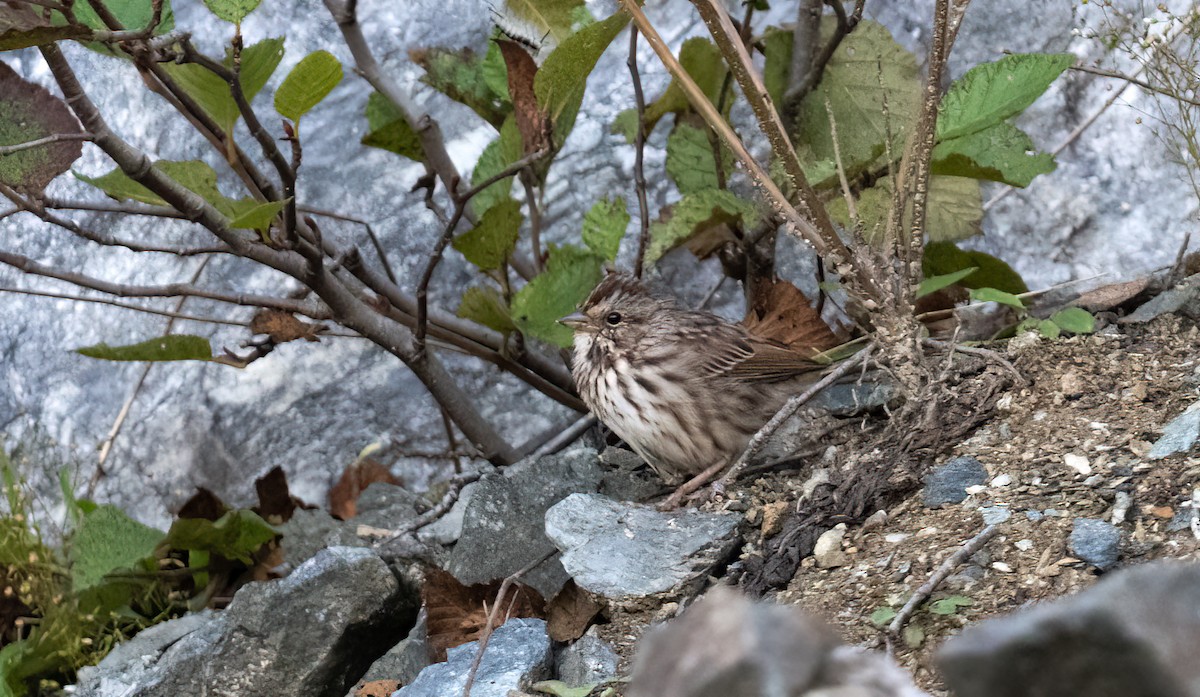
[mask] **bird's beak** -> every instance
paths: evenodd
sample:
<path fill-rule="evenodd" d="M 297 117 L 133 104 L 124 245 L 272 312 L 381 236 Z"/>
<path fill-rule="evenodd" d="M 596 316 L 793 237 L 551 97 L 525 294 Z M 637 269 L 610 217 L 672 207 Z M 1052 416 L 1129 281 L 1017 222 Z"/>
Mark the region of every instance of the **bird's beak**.
<path fill-rule="evenodd" d="M 581 329 L 588 324 L 588 318 L 582 313 L 576 312 L 559 319 L 559 323 L 576 330 Z"/>

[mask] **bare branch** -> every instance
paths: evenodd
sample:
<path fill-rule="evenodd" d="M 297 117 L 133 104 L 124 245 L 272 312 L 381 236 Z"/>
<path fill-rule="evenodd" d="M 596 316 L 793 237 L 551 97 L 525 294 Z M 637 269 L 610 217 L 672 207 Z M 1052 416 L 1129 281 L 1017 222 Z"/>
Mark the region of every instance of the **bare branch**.
<path fill-rule="evenodd" d="M 184 219 L 183 215 L 173 208 L 162 206 L 152 206 L 111 201 L 97 202 L 68 200 L 44 195 L 38 200 L 44 208 L 55 209 L 100 212 L 173 219 Z"/>
<path fill-rule="evenodd" d="M 384 248 L 370 223 L 363 219 L 309 206 L 298 206 L 299 212 L 359 224 L 363 226 L 384 270 L 385 274 L 392 283 L 396 283 L 397 281 L 393 268 Z"/>
<path fill-rule="evenodd" d="M 794 124 L 799 105 L 810 89 L 809 80 L 818 51 L 820 39 L 820 29 L 823 13 L 824 0 L 800 0 L 797 4 L 796 26 L 793 31 L 792 52 L 788 75 L 788 85 L 784 95 L 784 111 L 789 124 Z"/>
<path fill-rule="evenodd" d="M 649 214 L 647 196 L 647 186 L 644 173 L 644 153 L 646 137 L 645 99 L 637 63 L 637 40 L 639 33 L 637 26 L 632 26 L 630 30 L 629 49 L 627 63 L 631 76 L 635 97 L 637 120 L 635 143 L 634 179 L 639 208 L 639 231 L 634 273 L 639 279 L 643 272 L 645 255 L 649 237 Z M 716 171 L 721 172 L 721 167 L 718 159 Z"/>
<path fill-rule="evenodd" d="M 70 134 L 54 134 L 31 141 L 5 146 L 0 146 L 0 157 L 11 155 L 18 152 L 51 144 L 58 142 L 69 141 L 89 141 L 93 138 L 90 133 L 74 133 Z"/>
<path fill-rule="evenodd" d="M 1200 100 L 1188 96 L 1154 84 L 1136 77 L 1143 71 L 1144 66 L 1132 75 L 1125 74 L 1115 71 L 1080 64 L 1069 66 L 1070 70 L 1121 80 L 1142 88 L 1150 92 L 1165 96 L 1175 101 L 1195 106 L 1200 106 Z"/>
<path fill-rule="evenodd" d="M 998 526 L 994 524 L 987 526 L 979 533 L 969 540 L 953 554 L 944 561 L 925 583 L 919 587 L 893 619 L 888 628 L 888 633 L 893 637 L 898 636 L 906 623 L 921 603 L 925 602 L 954 569 L 985 546 L 987 542 L 999 532 Z"/>
<path fill-rule="evenodd" d="M 106 305 L 139 312 L 182 320 L 221 325 L 245 327 L 247 322 L 214 317 L 200 316 L 142 306 L 106 298 L 28 289 L 5 286 L 0 286 L 0 292 L 12 293 L 16 294 Z"/>

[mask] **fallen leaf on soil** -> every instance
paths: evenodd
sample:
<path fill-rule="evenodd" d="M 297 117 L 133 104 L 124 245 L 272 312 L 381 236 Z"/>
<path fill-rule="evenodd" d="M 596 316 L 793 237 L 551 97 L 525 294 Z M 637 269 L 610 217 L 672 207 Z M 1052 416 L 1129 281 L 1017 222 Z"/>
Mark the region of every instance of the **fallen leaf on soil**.
<path fill-rule="evenodd" d="M 366 488 L 377 482 L 399 485 L 400 481 L 382 464 L 372 458 L 364 458 L 356 461 L 346 468 L 336 484 L 331 489 L 329 495 L 329 511 L 332 516 L 345 520 L 353 518 L 357 511 L 357 499 Z"/>
<path fill-rule="evenodd" d="M 581 637 L 591 623 L 592 619 L 599 613 L 602 607 L 592 596 L 581 589 L 572 580 L 568 581 L 546 607 L 547 623 L 547 631 L 553 640 L 561 642 L 571 642 Z"/>
<path fill-rule="evenodd" d="M 354 693 L 354 697 L 389 697 L 402 686 L 399 680 L 377 680 L 365 683 L 358 687 Z"/>
<path fill-rule="evenodd" d="M 427 616 L 429 656 L 432 662 L 446 661 L 446 650 L 479 639 L 487 623 L 488 610 L 497 602 L 497 594 L 502 581 L 464 587 L 452 574 L 435 567 L 427 567 L 425 574 L 425 582 L 421 590 Z M 498 600 L 502 607 L 497 626 L 510 618 L 545 617 L 544 601 L 535 590 L 514 582 L 504 598 Z"/>
<path fill-rule="evenodd" d="M 1102 286 L 1084 293 L 1075 301 L 1075 305 L 1093 313 L 1107 311 L 1117 307 L 1132 299 L 1145 290 L 1149 284 L 1151 278 L 1146 277 L 1138 279 Z"/>

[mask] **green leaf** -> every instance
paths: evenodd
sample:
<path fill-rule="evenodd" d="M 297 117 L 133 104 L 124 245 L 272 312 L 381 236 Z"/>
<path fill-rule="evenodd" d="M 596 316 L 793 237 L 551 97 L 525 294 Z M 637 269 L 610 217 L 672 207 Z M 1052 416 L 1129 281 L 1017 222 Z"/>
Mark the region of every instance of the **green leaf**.
<path fill-rule="evenodd" d="M 615 260 L 623 236 L 631 219 L 623 199 L 616 197 L 600 199 L 584 216 L 582 227 L 582 238 L 587 247 L 600 257 L 608 261 Z"/>
<path fill-rule="evenodd" d="M 514 118 L 510 116 L 504 122 L 496 139 L 485 148 L 476 163 L 471 179 L 474 185 L 481 183 L 519 160 L 523 155 L 522 138 Z M 477 214 L 481 214 L 494 205 L 511 197 L 513 177 L 506 177 L 483 190 L 472 199 L 472 205 Z"/>
<path fill-rule="evenodd" d="M 369 96 L 365 111 L 369 132 L 361 140 L 361 144 L 386 150 L 417 162 L 423 161 L 424 155 L 419 136 L 412 129 L 405 118 L 399 113 L 387 98 L 378 93 L 373 93 Z"/>
<path fill-rule="evenodd" d="M 123 26 L 129 29 L 143 29 L 148 25 L 153 17 L 152 0 L 103 0 L 103 4 Z M 88 2 L 73 4 L 73 11 L 77 20 L 88 27 L 97 30 L 107 30 L 108 28 Z M 174 20 L 170 2 L 165 0 L 160 21 L 154 32 L 155 36 L 174 30 Z M 101 48 L 104 53 L 113 53 L 101 44 L 88 43 L 89 48 Z"/>
<path fill-rule="evenodd" d="M 512 307 L 513 318 L 519 328 L 529 335 L 561 347 L 571 346 L 573 335 L 569 328 L 558 323 L 558 319 L 574 311 L 602 277 L 600 259 L 587 250 L 568 245 L 550 248 L 546 269 L 533 279 L 514 296 Z"/>
<path fill-rule="evenodd" d="M 216 172 L 207 164 L 197 160 L 180 162 L 161 160 L 154 163 L 155 168 L 189 190 L 197 194 L 227 217 L 233 218 L 258 204 L 247 200 L 233 200 L 224 196 L 218 189 Z M 77 178 L 102 190 L 111 197 L 118 200 L 128 199 L 151 205 L 164 206 L 169 205 L 156 194 L 130 178 L 119 169 L 115 169 L 95 179 L 76 173 Z"/>
<path fill-rule="evenodd" d="M 715 160 L 711 142 L 706 131 L 684 123 L 677 123 L 667 140 L 666 170 L 682 194 L 718 188 L 718 180 Z M 721 142 L 722 168 L 728 172 L 733 161 L 733 154 Z"/>
<path fill-rule="evenodd" d="M 6 64 L 0 61 L 0 130 L 0 146 L 15 145 L 40 139 L 53 134 L 78 134 L 84 132 L 66 104 L 42 87 L 24 80 Z M 56 177 L 69 169 L 72 163 L 82 155 L 81 141 L 61 141 L 43 146 L 23 150 L 0 157 L 0 183 L 35 193 L 40 192 Z M 10 6 L 0 3 L 0 8 Z"/>
<path fill-rule="evenodd" d="M 959 177 L 934 176 L 930 178 L 926 209 L 926 234 L 931 241 L 959 240 L 979 234 L 983 211 L 978 180 Z M 863 224 L 864 237 L 872 243 L 880 240 L 892 206 L 892 182 L 890 177 L 883 177 L 873 186 L 860 192 L 856 204 L 857 211 Z M 850 226 L 848 207 L 844 199 L 840 196 L 827 203 L 827 210 L 834 220 L 845 226 Z M 911 205 L 906 211 L 902 221 L 906 231 L 911 224 Z"/>
<path fill-rule="evenodd" d="M 77 353 L 92 358 L 116 361 L 146 361 L 211 360 L 212 350 L 208 339 L 190 335 L 168 335 L 131 345 L 113 347 L 103 343 L 92 346 L 76 349 Z"/>
<path fill-rule="evenodd" d="M 1058 54 L 1018 54 L 1006 56 L 997 61 L 975 66 L 951 86 L 941 103 L 937 127 L 938 140 L 945 140 L 982 131 L 1020 113 L 1035 101 L 1063 71 L 1076 61 L 1074 54 Z"/>
<path fill-rule="evenodd" d="M 841 42 L 828 63 L 820 83 L 801 103 L 798 115 L 797 147 L 808 146 L 816 160 L 835 160 L 830 120 L 825 101 L 830 103 L 838 135 L 841 159 L 848 177 L 852 178 L 870 165 L 884 152 L 883 145 L 890 129 L 894 153 L 901 152 L 905 136 L 918 110 L 922 84 L 915 57 L 895 42 L 886 28 L 876 22 L 864 20 Z M 821 20 L 822 43 L 829 40 L 836 25 L 834 17 L 827 15 Z"/>
<path fill-rule="evenodd" d="M 720 51 L 712 41 L 701 37 L 693 37 L 683 43 L 678 58 L 682 67 L 714 105 L 719 102 L 719 94 L 727 71 Z M 690 102 L 677 80 L 673 79 L 660 97 L 645 105 L 646 134 L 650 133 L 661 118 L 668 114 L 685 112 L 691 109 Z M 629 143 L 633 143 L 636 137 L 637 115 L 635 108 L 621 112 L 613 123 L 612 132 L 623 134 Z M 730 109 L 727 103 L 726 112 Z"/>
<path fill-rule="evenodd" d="M 489 42 L 489 47 L 480 67 L 481 77 L 491 92 L 499 97 L 501 101 L 511 106 L 511 98 L 508 87 L 507 72 L 507 67 L 497 42 L 494 40 Z M 493 34 L 493 39 L 503 38 L 502 34 Z"/>
<path fill-rule="evenodd" d="M 1082 308 L 1073 307 L 1061 310 L 1050 316 L 1049 320 L 1063 330 L 1076 334 L 1088 334 L 1095 331 L 1095 317 Z"/>
<path fill-rule="evenodd" d="M 528 25 L 529 32 L 532 37 L 539 38 L 549 36 L 559 43 L 571 35 L 579 8 L 584 7 L 584 0 L 506 0 L 505 4 L 512 17 Z"/>
<path fill-rule="evenodd" d="M 939 615 L 951 615 L 956 613 L 959 608 L 973 605 L 974 601 L 969 597 L 958 595 L 953 595 L 930 603 L 929 608 L 931 613 Z"/>
<path fill-rule="evenodd" d="M 339 61 L 330 52 L 319 50 L 303 58 L 290 72 L 276 91 L 274 98 L 274 105 L 279 114 L 295 122 L 324 99 L 342 80 L 343 70 Z"/>
<path fill-rule="evenodd" d="M 1044 337 L 1050 339 L 1054 339 L 1059 337 L 1061 333 L 1061 328 L 1056 324 L 1050 320 L 1039 320 L 1037 323 L 1037 331 Z"/>
<path fill-rule="evenodd" d="M 881 627 L 888 624 L 897 615 L 897 611 L 893 607 L 884 606 L 876 609 L 870 616 L 871 623 L 877 627 Z"/>
<path fill-rule="evenodd" d="M 550 695 L 554 697 L 589 697 L 592 693 L 599 683 L 591 683 L 576 687 L 572 687 L 559 680 L 551 680 L 534 683 L 531 688 L 540 693 Z"/>
<path fill-rule="evenodd" d="M 511 315 L 511 311 L 506 302 L 499 292 L 493 288 L 485 286 L 472 286 L 465 291 L 456 314 L 462 318 L 471 320 L 497 331 L 504 333 L 511 333 L 517 329 Z"/>
<path fill-rule="evenodd" d="M 259 6 L 261 0 L 204 0 L 204 4 L 220 19 L 235 24 L 240 24 L 244 18 Z"/>
<path fill-rule="evenodd" d="M 764 59 L 763 80 L 767 92 L 777 109 L 781 108 L 790 72 L 790 66 L 793 49 L 793 32 L 776 27 L 768 27 L 762 37 Z"/>
<path fill-rule="evenodd" d="M 85 516 L 72 535 L 68 546 L 73 590 L 77 592 L 100 584 L 104 576 L 118 570 L 133 568 L 140 561 L 151 556 L 163 538 L 162 532 L 131 519 L 117 507 L 105 504 Z"/>
<path fill-rule="evenodd" d="M 971 299 L 977 302 L 995 302 L 1013 307 L 1019 309 L 1024 309 L 1024 303 L 1020 298 L 1013 294 L 1009 293 L 993 288 L 978 288 L 971 290 L 970 295 Z"/>
<path fill-rule="evenodd" d="M 1036 176 L 1054 171 L 1056 163 L 1052 154 L 1037 152 L 1029 136 L 1013 125 L 1003 122 L 972 134 L 944 141 L 936 146 L 933 153 L 932 174 L 945 175 L 996 181 L 1023 188 Z"/>
<path fill-rule="evenodd" d="M 548 114 L 554 125 L 555 142 L 560 145 L 572 128 L 586 88 L 587 78 L 608 46 L 629 21 L 630 16 L 621 10 L 606 19 L 586 26 L 563 40 L 547 57 L 534 78 L 534 90 L 539 105 Z"/>
<path fill-rule="evenodd" d="M 753 228 L 759 217 L 753 204 L 726 190 L 713 189 L 688 194 L 675 205 L 670 218 L 663 222 L 652 223 L 650 231 L 650 243 L 646 252 L 646 261 L 652 263 L 668 251 L 690 239 L 695 235 L 720 224 L 740 224 L 744 230 Z"/>
<path fill-rule="evenodd" d="M 164 62 L 163 67 L 199 105 L 209 116 L 228 132 L 241 116 L 228 83 L 206 68 L 193 63 L 176 64 Z M 266 83 L 277 67 L 284 54 L 284 38 L 269 38 L 247 47 L 242 51 L 239 79 L 246 101 L 251 102 Z M 223 62 L 226 67 L 233 67 L 233 54 L 228 51 Z"/>
<path fill-rule="evenodd" d="M 977 271 L 961 281 L 959 285 L 968 288 L 978 288 L 991 287 L 1014 294 L 1027 293 L 1029 289 L 1021 277 L 1005 262 L 984 252 L 960 249 L 950 242 L 929 242 L 925 247 L 923 262 L 923 272 L 926 277 L 949 274 L 959 270 L 974 267 Z"/>
<path fill-rule="evenodd" d="M 414 59 L 425 71 L 421 81 L 458 102 L 467 106 L 498 129 L 511 109 L 505 109 L 505 102 L 509 101 L 505 65 L 495 42 L 490 42 L 488 55 L 482 59 L 469 48 L 454 50 L 443 48 L 435 48 L 415 53 Z M 495 90 L 494 79 L 497 70 L 503 89 Z"/>
<path fill-rule="evenodd" d="M 902 637 L 907 647 L 911 649 L 919 648 L 924 643 L 925 637 L 925 631 L 919 624 L 911 623 L 903 628 Z"/>
<path fill-rule="evenodd" d="M 491 207 L 484 213 L 476 226 L 470 230 L 457 236 L 451 245 L 473 264 L 483 271 L 499 269 L 505 262 L 515 246 L 523 219 L 519 202 L 509 199 Z"/>
<path fill-rule="evenodd" d="M 260 230 L 268 229 L 271 223 L 287 204 L 287 201 L 259 203 L 250 199 L 236 202 L 236 213 L 229 225 L 233 228 Z"/>
<path fill-rule="evenodd" d="M 919 284 L 916 297 L 920 298 L 954 284 L 976 271 L 978 267 L 970 267 L 952 273 L 926 278 Z"/>
<path fill-rule="evenodd" d="M 177 519 L 172 525 L 165 540 L 172 548 L 205 551 L 248 564 L 252 562 L 251 554 L 276 536 L 277 532 L 254 512 L 246 509 L 230 510 L 214 522 L 203 519 Z"/>

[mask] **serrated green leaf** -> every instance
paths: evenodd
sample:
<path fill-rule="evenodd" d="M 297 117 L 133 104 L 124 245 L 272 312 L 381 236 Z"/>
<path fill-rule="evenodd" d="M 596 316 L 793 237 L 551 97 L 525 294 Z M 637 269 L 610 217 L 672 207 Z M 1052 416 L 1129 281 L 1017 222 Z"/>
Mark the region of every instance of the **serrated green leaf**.
<path fill-rule="evenodd" d="M 103 0 L 103 4 L 116 19 L 127 29 L 141 29 L 146 27 L 153 17 L 152 0 Z M 76 20 L 88 27 L 96 30 L 107 31 L 108 27 L 87 1 L 72 6 Z M 164 0 L 160 22 L 154 32 L 155 36 L 174 30 L 174 20 L 170 0 Z M 88 47 L 111 55 L 112 51 L 101 44 L 87 43 Z M 56 20 L 62 17 L 56 14 Z"/>
<path fill-rule="evenodd" d="M 491 207 L 484 212 L 477 225 L 470 230 L 457 236 L 452 242 L 452 246 L 461 253 L 473 264 L 483 271 L 495 270 L 503 265 L 514 248 L 519 235 L 520 227 L 524 219 L 520 209 L 520 202 L 509 199 Z"/>
<path fill-rule="evenodd" d="M 40 139 L 52 134 L 79 134 L 83 132 L 78 122 L 66 104 L 43 87 L 24 80 L 11 68 L 0 61 L 0 130 L 0 146 L 21 144 Z M 55 178 L 69 169 L 72 163 L 82 155 L 81 141 L 61 141 L 0 157 L 0 183 L 34 192 L 40 192 Z"/>
<path fill-rule="evenodd" d="M 756 225 L 759 216 L 753 204 L 726 190 L 713 189 L 689 194 L 674 205 L 670 218 L 665 221 L 652 223 L 650 231 L 650 241 L 646 254 L 646 261 L 651 264 L 668 251 L 685 242 L 695 235 L 715 225 L 741 222 L 742 229 L 751 229 Z"/>
<path fill-rule="evenodd" d="M 1004 261 L 986 253 L 972 250 L 962 250 L 949 242 L 929 242 L 925 247 L 923 262 L 923 273 L 928 277 L 947 274 L 967 268 L 976 267 L 977 271 L 961 281 L 959 285 L 968 288 L 978 288 L 991 287 L 1017 295 L 1030 291 L 1022 278 Z"/>
<path fill-rule="evenodd" d="M 1077 334 L 1088 334 L 1095 331 L 1095 318 L 1092 314 L 1081 308 L 1075 307 L 1061 310 L 1051 315 L 1048 319 L 1063 330 Z"/>
<path fill-rule="evenodd" d="M 505 121 L 500 130 L 498 137 L 487 146 L 477 161 L 471 177 L 474 186 L 499 173 L 507 167 L 521 159 L 523 152 L 522 137 L 514 119 L 511 115 Z M 511 197 L 513 177 L 507 177 L 489 186 L 474 197 L 471 204 L 477 214 L 482 214 L 492 206 Z"/>
<path fill-rule="evenodd" d="M 1009 293 L 993 288 L 978 288 L 970 290 L 970 295 L 971 299 L 977 302 L 994 302 L 1020 309 L 1024 309 L 1024 303 L 1020 298 L 1013 294 Z"/>
<path fill-rule="evenodd" d="M 412 129 L 406 120 L 384 96 L 378 93 L 373 93 L 369 96 L 365 111 L 369 132 L 361 140 L 362 144 L 392 152 L 417 162 L 423 161 L 424 155 L 419 136 Z"/>
<path fill-rule="evenodd" d="M 512 17 L 528 25 L 531 35 L 537 38 L 549 36 L 557 42 L 561 42 L 570 36 L 577 17 L 578 9 L 584 6 L 584 0 L 506 0 L 505 4 Z"/>
<path fill-rule="evenodd" d="M 229 226 L 233 228 L 259 230 L 266 230 L 275 218 L 283 209 L 287 205 L 287 201 L 259 203 L 250 199 L 235 202 L 234 216 Z"/>
<path fill-rule="evenodd" d="M 964 239 L 981 233 L 982 205 L 978 180 L 959 177 L 934 176 L 930 178 L 926 207 L 926 234 L 931 241 L 950 241 Z M 891 177 L 884 177 L 876 182 L 874 186 L 859 192 L 856 206 L 866 240 L 873 243 L 880 240 L 892 206 Z M 848 207 L 842 196 L 827 203 L 827 209 L 832 219 L 845 226 L 850 226 Z M 905 230 L 912 223 L 911 204 L 902 219 Z"/>
<path fill-rule="evenodd" d="M 762 37 L 764 61 L 763 78 L 764 87 L 778 110 L 781 108 L 790 72 L 790 66 L 793 49 L 793 32 L 776 27 L 768 27 Z"/>
<path fill-rule="evenodd" d="M 807 145 L 817 160 L 835 160 L 830 119 L 826 107 L 827 100 L 833 113 L 839 140 L 840 156 L 848 177 L 852 178 L 877 160 L 889 131 L 893 140 L 893 153 L 901 152 L 905 136 L 918 111 L 922 84 L 915 56 L 894 41 L 886 28 L 874 21 L 864 20 L 839 45 L 827 65 L 820 83 L 803 101 L 798 112 L 797 147 Z M 829 40 L 836 26 L 836 19 L 828 14 L 823 18 L 821 28 L 822 43 Z"/>
<path fill-rule="evenodd" d="M 318 50 L 303 58 L 289 73 L 275 93 L 274 100 L 275 109 L 281 115 L 295 122 L 318 104 L 339 84 L 343 77 L 343 69 L 337 58 L 327 51 Z"/>
<path fill-rule="evenodd" d="M 211 346 L 207 338 L 189 335 L 169 335 L 134 344 L 123 346 L 110 346 L 104 343 L 78 349 L 77 353 L 92 358 L 116 361 L 149 361 L 210 360 L 212 356 Z"/>
<path fill-rule="evenodd" d="M 264 544 L 274 538 L 278 532 L 251 510 L 240 509 L 228 511 L 215 522 L 203 519 L 177 519 L 172 525 L 165 539 L 172 548 L 205 551 L 223 556 L 228 559 L 252 563 L 251 555 Z"/>
<path fill-rule="evenodd" d="M 421 81 L 456 101 L 467 106 L 498 129 L 511 109 L 505 107 L 508 99 L 506 68 L 496 43 L 491 42 L 487 56 L 482 59 L 469 48 L 457 50 L 442 48 L 434 48 L 418 53 L 415 60 L 425 71 Z M 495 90 L 494 79 L 497 75 L 503 85 L 503 90 Z"/>
<path fill-rule="evenodd" d="M 587 79 L 601 56 L 613 40 L 629 21 L 630 16 L 621 10 L 606 19 L 590 24 L 561 41 L 545 60 L 534 78 L 534 91 L 539 105 L 549 116 L 553 123 L 555 143 L 560 145 L 572 129 L 577 113 L 585 92 Z"/>
<path fill-rule="evenodd" d="M 242 20 L 259 6 L 261 0 L 204 0 L 204 4 L 220 19 L 235 24 L 240 24 Z"/>
<path fill-rule="evenodd" d="M 206 68 L 193 63 L 176 64 L 164 62 L 163 67 L 214 121 L 228 132 L 241 117 L 228 83 Z M 272 75 L 284 55 L 284 38 L 269 38 L 247 47 L 242 51 L 239 81 L 246 100 L 251 102 Z M 223 62 L 226 67 L 233 67 L 233 54 L 228 51 Z"/>
<path fill-rule="evenodd" d="M 902 637 L 907 647 L 911 649 L 919 648 L 924 642 L 925 638 L 925 631 L 919 624 L 911 623 L 906 625 L 902 633 Z"/>
<path fill-rule="evenodd" d="M 496 289 L 485 286 L 472 286 L 465 291 L 456 314 L 462 318 L 471 320 L 497 331 L 504 333 L 510 333 L 517 329 L 511 315 L 511 311 L 503 297 Z"/>
<path fill-rule="evenodd" d="M 512 318 L 524 333 L 560 347 L 569 347 L 572 342 L 572 330 L 556 321 L 574 311 L 601 278 L 601 259 L 589 251 L 578 247 L 568 245 L 560 247 L 551 246 L 545 270 L 533 279 L 513 297 Z"/>
<path fill-rule="evenodd" d="M 131 519 L 117 507 L 108 504 L 99 506 L 85 516 L 72 535 L 67 548 L 71 566 L 72 589 L 77 593 L 100 584 L 105 576 L 119 570 L 131 569 L 140 561 L 152 555 L 164 536 L 162 532 Z"/>
<path fill-rule="evenodd" d="M 666 160 L 666 170 L 682 194 L 718 188 L 718 180 L 715 160 L 711 142 L 706 131 L 684 123 L 677 123 L 668 138 Z M 733 163 L 733 154 L 718 140 L 721 149 L 723 170 L 728 171 Z"/>
<path fill-rule="evenodd" d="M 719 95 L 727 71 L 720 51 L 712 41 L 701 37 L 693 37 L 683 43 L 678 58 L 685 71 L 715 106 L 719 101 Z M 684 112 L 691 108 L 689 100 L 677 81 L 673 78 L 663 94 L 646 105 L 644 114 L 647 134 L 651 132 L 660 119 L 668 114 Z M 637 114 L 635 109 L 629 109 L 618 114 L 612 126 L 612 132 L 624 134 L 627 143 L 633 143 L 636 136 Z M 733 100 L 728 99 L 726 113 Z"/>
<path fill-rule="evenodd" d="M 631 219 L 624 200 L 620 198 L 606 198 L 599 201 L 584 215 L 582 227 L 582 240 L 595 254 L 608 261 L 615 260 L 623 236 Z"/>
<path fill-rule="evenodd" d="M 969 597 L 958 595 L 953 595 L 930 603 L 929 609 L 933 614 L 944 615 L 948 615 L 955 614 L 959 608 L 973 605 L 974 601 Z"/>
<path fill-rule="evenodd" d="M 888 624 L 897 615 L 897 611 L 893 607 L 884 606 L 876 609 L 870 616 L 870 620 L 873 625 L 880 627 Z"/>
<path fill-rule="evenodd" d="M 968 135 L 996 125 L 1021 112 L 1034 102 L 1064 70 L 1076 61 L 1074 54 L 1016 54 L 1006 56 L 997 61 L 976 66 L 953 84 L 942 100 L 937 123 L 937 138 L 943 140 Z"/>
<path fill-rule="evenodd" d="M 1037 152 L 1029 136 L 1013 125 L 1003 122 L 972 134 L 944 141 L 935 147 L 931 168 L 932 174 L 974 178 L 1000 182 L 1023 188 L 1036 176 L 1054 171 L 1056 163 L 1052 154 Z"/>
<path fill-rule="evenodd" d="M 1044 338 L 1053 339 L 1060 337 L 1061 331 L 1059 326 L 1050 320 L 1039 320 L 1037 324 L 1038 331 Z"/>
<path fill-rule="evenodd" d="M 970 267 L 947 274 L 926 278 L 919 284 L 916 297 L 920 298 L 947 287 L 956 283 L 975 272 L 978 267 Z"/>

